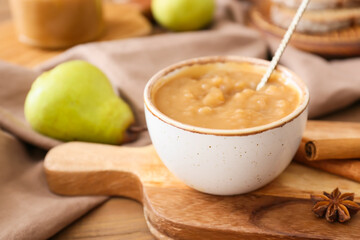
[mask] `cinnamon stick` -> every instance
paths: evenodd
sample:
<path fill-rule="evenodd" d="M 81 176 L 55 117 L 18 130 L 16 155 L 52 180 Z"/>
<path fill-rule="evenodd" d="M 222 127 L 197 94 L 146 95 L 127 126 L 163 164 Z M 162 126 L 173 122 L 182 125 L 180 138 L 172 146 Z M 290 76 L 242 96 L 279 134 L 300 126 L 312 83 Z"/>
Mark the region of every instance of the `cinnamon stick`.
<path fill-rule="evenodd" d="M 351 159 L 360 158 L 360 138 L 340 138 L 336 139 L 327 139 L 305 140 L 304 149 L 307 160 L 313 161 L 335 159 Z"/>
<path fill-rule="evenodd" d="M 294 158 L 294 160 L 301 163 L 314 168 L 320 169 L 324 171 L 344 177 L 355 181 L 360 182 L 360 161 L 358 160 L 337 160 L 315 161 L 311 161 L 307 160 L 304 154 L 304 151 L 298 151 Z M 300 148 L 304 148 L 305 142 L 302 142 Z"/>
<path fill-rule="evenodd" d="M 341 122 L 319 121 L 308 121 L 303 138 L 304 143 L 299 150 L 303 152 L 302 154 L 306 159 L 311 161 L 335 159 L 353 159 L 360 158 L 360 123 L 350 122 Z"/>
<path fill-rule="evenodd" d="M 355 156 L 355 153 L 347 153 L 351 151 L 359 153 L 360 149 L 359 145 L 355 146 L 354 145 L 358 144 L 360 140 L 360 123 L 348 122 L 311 121 L 308 121 L 302 141 L 294 159 L 296 161 L 306 165 L 312 167 L 350 179 L 360 182 L 360 157 L 356 157 L 356 159 L 343 159 L 351 156 Z M 310 142 L 314 143 L 315 152 L 318 151 L 318 158 L 322 158 L 322 161 L 309 161 L 305 145 Z M 327 160 L 325 156 L 330 157 Z M 335 157 L 339 159 L 334 160 Z"/>

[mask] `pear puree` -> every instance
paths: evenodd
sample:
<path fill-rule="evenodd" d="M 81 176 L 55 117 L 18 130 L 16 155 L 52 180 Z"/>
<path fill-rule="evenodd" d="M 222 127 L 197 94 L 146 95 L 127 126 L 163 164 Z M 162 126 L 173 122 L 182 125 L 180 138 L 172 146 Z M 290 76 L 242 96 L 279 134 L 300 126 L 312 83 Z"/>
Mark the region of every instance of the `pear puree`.
<path fill-rule="evenodd" d="M 221 129 L 237 129 L 248 128 L 267 124 L 273 122 L 282 118 L 294 111 L 299 104 L 299 93 L 292 84 L 288 81 L 285 75 L 277 71 L 274 72 L 266 85 L 260 90 L 256 92 L 256 86 L 265 72 L 266 68 L 262 66 L 246 63 L 225 62 L 227 63 L 220 63 L 198 64 L 181 68 L 170 73 L 161 79 L 155 88 L 152 95 L 155 106 L 164 114 L 173 119 L 183 123 L 204 128 Z"/>

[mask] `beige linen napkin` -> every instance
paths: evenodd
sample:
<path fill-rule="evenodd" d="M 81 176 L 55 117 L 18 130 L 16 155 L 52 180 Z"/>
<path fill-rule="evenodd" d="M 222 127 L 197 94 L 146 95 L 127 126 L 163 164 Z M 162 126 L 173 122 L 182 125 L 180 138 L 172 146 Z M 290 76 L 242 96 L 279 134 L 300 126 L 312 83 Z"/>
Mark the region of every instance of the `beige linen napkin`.
<path fill-rule="evenodd" d="M 281 64 L 287 67 L 300 76 L 306 83 L 310 92 L 309 118 L 318 117 L 349 105 L 360 99 L 360 57 L 337 60 L 327 60 L 319 56 L 299 50 L 290 46 L 285 51 L 280 61 Z M 268 39 L 269 44 L 273 54 L 280 43 L 276 40 L 272 39 Z"/>
<path fill-rule="evenodd" d="M 97 204 L 105 199 L 100 197 L 63 197 L 52 194 L 47 189 L 42 168 L 42 160 L 46 151 L 41 151 L 24 143 L 25 142 L 43 149 L 48 149 L 60 142 L 35 133 L 30 129 L 24 118 L 23 111 L 23 103 L 32 81 L 43 71 L 51 68 L 57 64 L 72 59 L 84 59 L 94 64 L 104 71 L 113 84 L 115 89 L 119 90 L 124 98 L 130 101 L 139 119 L 139 124 L 144 124 L 143 109 L 143 89 L 147 81 L 155 72 L 168 65 L 188 58 L 213 55 L 236 55 L 265 58 L 268 50 L 267 44 L 262 35 L 256 31 L 245 27 L 238 23 L 219 20 L 212 29 L 195 32 L 164 34 L 140 38 L 98 43 L 85 44 L 74 48 L 32 70 L 0 62 L 0 128 L 9 133 L 0 132 L 0 239 L 45 239 Z M 303 77 L 309 86 L 312 100 L 310 107 L 312 116 L 316 116 L 346 105 L 358 99 L 360 94 L 360 69 L 350 67 L 354 65 L 360 66 L 360 58 L 341 61 L 327 61 L 313 55 L 288 48 L 282 62 Z M 242 21 L 242 5 L 236 1 L 225 1 L 223 11 L 218 15 L 218 19 L 223 19 L 230 14 L 238 21 Z M 146 132 L 132 145 L 143 145 L 151 142 Z"/>
<path fill-rule="evenodd" d="M 46 239 L 83 214 L 105 199 L 104 197 L 76 197 L 72 198 L 57 196 L 49 192 L 45 179 L 41 160 L 43 159 L 45 152 L 37 148 L 32 148 L 22 143 L 13 136 L 1 131 L 0 132 L 0 223 L 0 239 Z"/>

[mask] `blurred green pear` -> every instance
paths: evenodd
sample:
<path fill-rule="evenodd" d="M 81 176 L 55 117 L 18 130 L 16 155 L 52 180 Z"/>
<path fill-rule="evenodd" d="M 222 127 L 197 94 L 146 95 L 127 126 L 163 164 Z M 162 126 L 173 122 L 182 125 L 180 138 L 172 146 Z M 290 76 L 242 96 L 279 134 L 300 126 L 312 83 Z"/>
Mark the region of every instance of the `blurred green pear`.
<path fill-rule="evenodd" d="M 197 30 L 202 28 L 209 24 L 212 21 L 215 9 L 215 0 L 152 0 L 151 5 L 152 14 L 157 22 L 164 27 L 171 30 L 176 31 L 184 31 Z"/>

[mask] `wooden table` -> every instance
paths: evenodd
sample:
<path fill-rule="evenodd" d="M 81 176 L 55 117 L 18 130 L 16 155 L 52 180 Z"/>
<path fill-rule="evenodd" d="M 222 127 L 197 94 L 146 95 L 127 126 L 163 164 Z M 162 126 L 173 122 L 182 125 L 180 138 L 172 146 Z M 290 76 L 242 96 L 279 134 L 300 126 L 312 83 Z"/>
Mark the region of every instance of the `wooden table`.
<path fill-rule="evenodd" d="M 52 239 L 129 239 L 127 240 L 135 239 L 139 240 L 146 239 L 155 239 L 150 233 L 145 222 L 142 205 L 135 201 L 124 198 L 111 198 L 100 206 L 94 209 L 55 235 Z M 332 114 L 325 118 L 331 120 L 360 121 L 360 104 L 358 103 L 340 113 Z M 22 65 L 31 67 L 45 59 L 60 53 L 60 52 L 51 52 L 45 53 L 46 57 L 43 59 L 37 59 L 35 62 L 33 58 L 18 58 L 12 61 Z M 0 26 L 1 26 L 2 21 L 7 21 L 10 15 L 8 8 L 7 0 L 0 0 Z M 35 49 L 28 48 L 25 46 L 20 46 L 26 50 L 21 54 L 28 55 Z M 3 60 L 11 61 L 11 59 L 6 59 L 6 55 L 0 57 Z M 5 26 L 12 31 L 13 31 L 12 25 Z M 15 42 L 11 42 L 10 45 L 19 45 Z M 16 41 L 14 38 L 12 41 Z"/>

